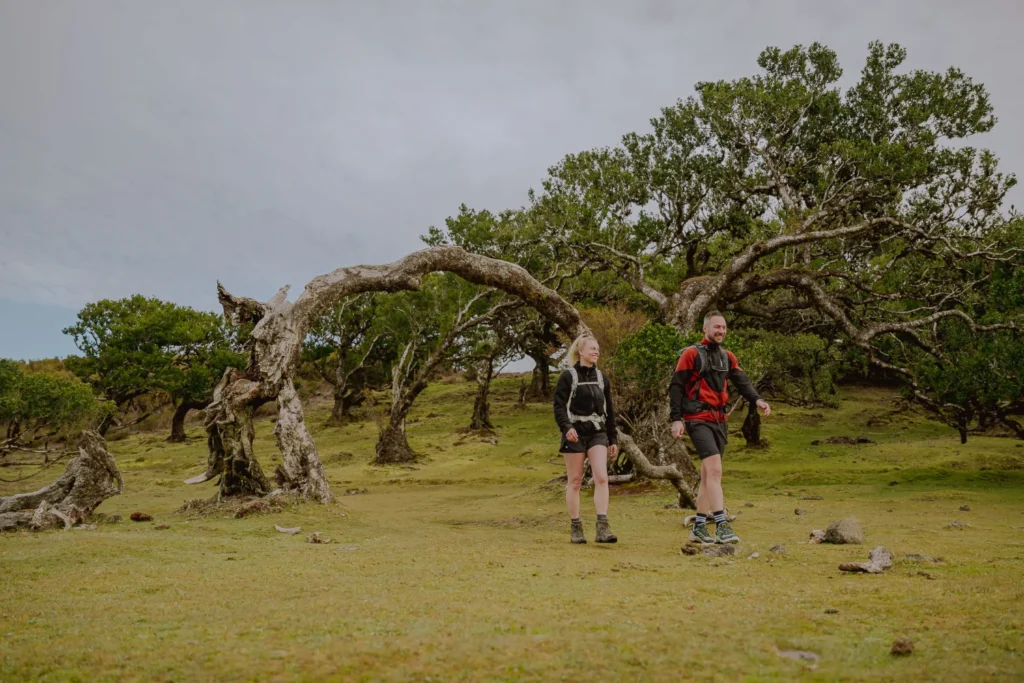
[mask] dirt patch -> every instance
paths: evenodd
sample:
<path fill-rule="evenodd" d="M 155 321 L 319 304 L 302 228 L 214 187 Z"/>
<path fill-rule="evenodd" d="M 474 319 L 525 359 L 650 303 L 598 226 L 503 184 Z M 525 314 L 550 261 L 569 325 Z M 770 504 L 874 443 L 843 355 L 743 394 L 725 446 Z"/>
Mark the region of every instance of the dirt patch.
<path fill-rule="evenodd" d="M 609 487 L 609 491 L 611 495 L 637 495 L 654 491 L 659 490 L 659 487 L 653 482 L 648 480 L 637 482 L 633 482 Z"/>

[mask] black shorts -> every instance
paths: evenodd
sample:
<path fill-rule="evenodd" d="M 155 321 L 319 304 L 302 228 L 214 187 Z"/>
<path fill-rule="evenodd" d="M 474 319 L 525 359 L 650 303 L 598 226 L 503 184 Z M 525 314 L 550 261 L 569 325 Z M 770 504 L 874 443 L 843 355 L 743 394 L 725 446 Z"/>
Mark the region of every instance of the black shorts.
<path fill-rule="evenodd" d="M 723 455 L 727 442 L 727 423 L 714 423 L 702 421 L 687 421 L 685 425 L 686 431 L 689 436 L 698 455 L 701 460 L 714 455 Z"/>
<path fill-rule="evenodd" d="M 606 432 L 602 430 L 598 431 L 592 423 L 587 422 L 574 425 L 579 438 L 575 443 L 567 440 L 563 434 L 562 438 L 559 453 L 586 453 L 591 447 L 598 446 L 609 446 L 609 440 Z"/>

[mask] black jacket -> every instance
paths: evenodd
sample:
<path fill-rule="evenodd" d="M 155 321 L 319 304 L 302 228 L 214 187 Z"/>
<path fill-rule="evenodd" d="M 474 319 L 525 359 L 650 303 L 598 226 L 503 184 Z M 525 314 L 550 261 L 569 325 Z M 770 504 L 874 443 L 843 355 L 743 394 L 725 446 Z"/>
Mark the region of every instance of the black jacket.
<path fill-rule="evenodd" d="M 579 385 L 571 405 L 572 414 L 584 416 L 594 414 L 605 414 L 605 430 L 610 444 L 616 444 L 616 421 L 613 407 L 610 384 L 606 375 L 604 375 L 604 399 L 602 403 L 599 387 L 595 385 Z M 553 405 L 555 419 L 563 435 L 571 428 L 592 424 L 587 422 L 574 424 L 570 423 L 565 404 L 569 398 L 572 386 L 572 377 L 567 369 L 560 376 L 555 389 Z M 580 382 L 597 382 L 596 374 L 599 370 L 595 367 L 585 367 L 577 362 L 575 366 Z"/>

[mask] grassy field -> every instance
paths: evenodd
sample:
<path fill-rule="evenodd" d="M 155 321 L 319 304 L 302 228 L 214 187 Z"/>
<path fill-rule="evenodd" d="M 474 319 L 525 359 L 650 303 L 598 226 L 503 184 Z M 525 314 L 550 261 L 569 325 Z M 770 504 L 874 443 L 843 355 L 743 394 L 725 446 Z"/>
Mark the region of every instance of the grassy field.
<path fill-rule="evenodd" d="M 212 496 L 210 484 L 189 488 L 181 481 L 201 471 L 206 459 L 201 430 L 191 428 L 189 445 L 166 445 L 163 433 L 142 434 L 109 443 L 125 478 L 126 493 L 105 502 L 99 511 L 127 519 L 89 531 L 5 534 L 0 539 L 0 680 L 82 681 L 331 680 L 717 680 L 1020 681 L 1024 674 L 1024 448 L 1016 439 L 974 438 L 964 447 L 952 431 L 894 407 L 891 393 L 851 388 L 838 410 L 807 410 L 778 406 L 764 428 L 771 448 L 747 451 L 736 434 L 725 460 L 726 493 L 742 541 L 736 557 L 724 559 L 682 556 L 683 511 L 664 507 L 675 499 L 667 485 L 615 488 L 609 516 L 621 542 L 613 546 L 570 546 L 562 490 L 542 483 L 563 471 L 548 405 L 513 406 L 517 379 L 500 379 L 493 414 L 498 426 L 496 443 L 455 433 L 468 420 L 473 386 L 459 381 L 431 386 L 410 419 L 410 442 L 425 458 L 412 467 L 370 467 L 376 430 L 373 420 L 325 429 L 326 409 L 312 409 L 307 416 L 338 499 L 333 505 L 295 504 L 274 513 L 235 519 L 227 508 L 202 514 L 176 512 L 186 500 Z M 859 518 L 868 540 L 864 546 L 809 545 L 808 532 L 847 515 Z M 876 544 L 894 552 L 897 565 L 883 575 L 844 575 L 837 564 L 864 560 Z M 267 471 L 273 468 L 272 422 L 258 423 L 258 452 Z M 841 435 L 870 437 L 873 445 L 811 446 L 811 440 Z M 906 658 L 889 655 L 890 645 L 900 635 L 913 639 L 916 651 Z M 793 649 L 816 653 L 817 662 L 790 660 L 778 652 Z M 582 505 L 589 539 L 594 533 L 592 502 Z M 126 521 L 137 509 L 154 515 L 151 524 Z M 305 542 L 314 530 L 333 540 L 328 545 Z M 912 552 L 942 559 L 938 563 L 906 560 Z M 277 533 L 273 525 L 303 528 L 296 536 Z M 784 544 L 784 555 L 767 551 Z"/>

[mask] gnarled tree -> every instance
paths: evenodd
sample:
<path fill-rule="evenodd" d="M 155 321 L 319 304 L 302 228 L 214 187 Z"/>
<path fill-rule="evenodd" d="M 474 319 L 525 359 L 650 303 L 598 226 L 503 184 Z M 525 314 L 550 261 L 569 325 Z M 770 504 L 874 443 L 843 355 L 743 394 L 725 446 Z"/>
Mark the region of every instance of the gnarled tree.
<path fill-rule="evenodd" d="M 236 324 L 251 323 L 249 359 L 246 369 L 226 371 L 215 391 L 213 403 L 207 408 L 207 428 L 210 450 L 206 472 L 188 481 L 195 484 L 220 476 L 220 495 L 269 492 L 269 485 L 253 453 L 252 414 L 257 407 L 273 400 L 278 402 L 278 419 L 274 431 L 283 462 L 276 472 L 278 485 L 324 503 L 333 498 L 315 444 L 307 429 L 302 407 L 293 383 L 302 347 L 312 324 L 331 307 L 347 297 L 366 292 L 395 292 L 420 289 L 424 275 L 440 271 L 451 272 L 475 284 L 501 290 L 522 300 L 573 336 L 586 329 L 575 308 L 550 288 L 544 286 L 519 265 L 471 253 L 455 246 L 439 246 L 418 251 L 390 264 L 345 267 L 313 279 L 294 303 L 287 300 L 288 287 L 283 288 L 268 302 L 232 295 L 218 284 L 218 296 L 228 319 Z"/>
<path fill-rule="evenodd" d="M 381 386 L 385 383 L 395 356 L 394 343 L 380 318 L 379 295 L 368 293 L 346 299 L 336 305 L 314 324 L 308 341 L 307 354 L 315 369 L 332 388 L 334 402 L 329 422 L 338 426 L 351 418 L 351 408 L 362 403 L 367 388 Z"/>
<path fill-rule="evenodd" d="M 391 302 L 393 326 L 404 342 L 400 355 L 392 368 L 392 404 L 376 447 L 376 464 L 404 463 L 416 458 L 408 443 L 404 423 L 416 399 L 428 385 L 433 375 L 444 367 L 450 367 L 466 356 L 473 334 L 482 326 L 490 323 L 505 310 L 521 305 L 518 299 L 498 296 L 501 292 L 493 288 L 476 286 L 449 273 L 431 276 L 420 292 L 402 294 Z"/>
<path fill-rule="evenodd" d="M 546 227 L 542 238 L 563 250 L 559 259 L 618 274 L 655 315 L 686 334 L 698 329 L 703 315 L 713 307 L 732 311 L 739 324 L 786 333 L 802 331 L 841 341 L 845 354 L 860 353 L 871 364 L 900 379 L 917 401 L 933 410 L 953 409 L 925 385 L 906 348 L 946 360 L 941 322 L 956 319 L 972 334 L 1018 329 L 1021 311 L 980 310 L 972 302 L 984 298 L 997 270 L 1021 264 L 1022 251 L 1005 239 L 1016 217 L 1000 208 L 1015 178 L 998 172 L 993 154 L 951 142 L 989 131 L 996 122 L 985 89 L 953 67 L 944 73 L 899 70 L 906 53 L 900 46 L 872 43 L 859 82 L 845 91 L 837 85 L 841 72 L 835 53 L 817 44 L 785 51 L 766 49 L 759 58 L 760 74 L 734 81 L 697 84 L 697 95 L 663 110 L 649 133 L 624 136 L 621 146 L 572 154 L 554 167 L 530 209 Z"/>

